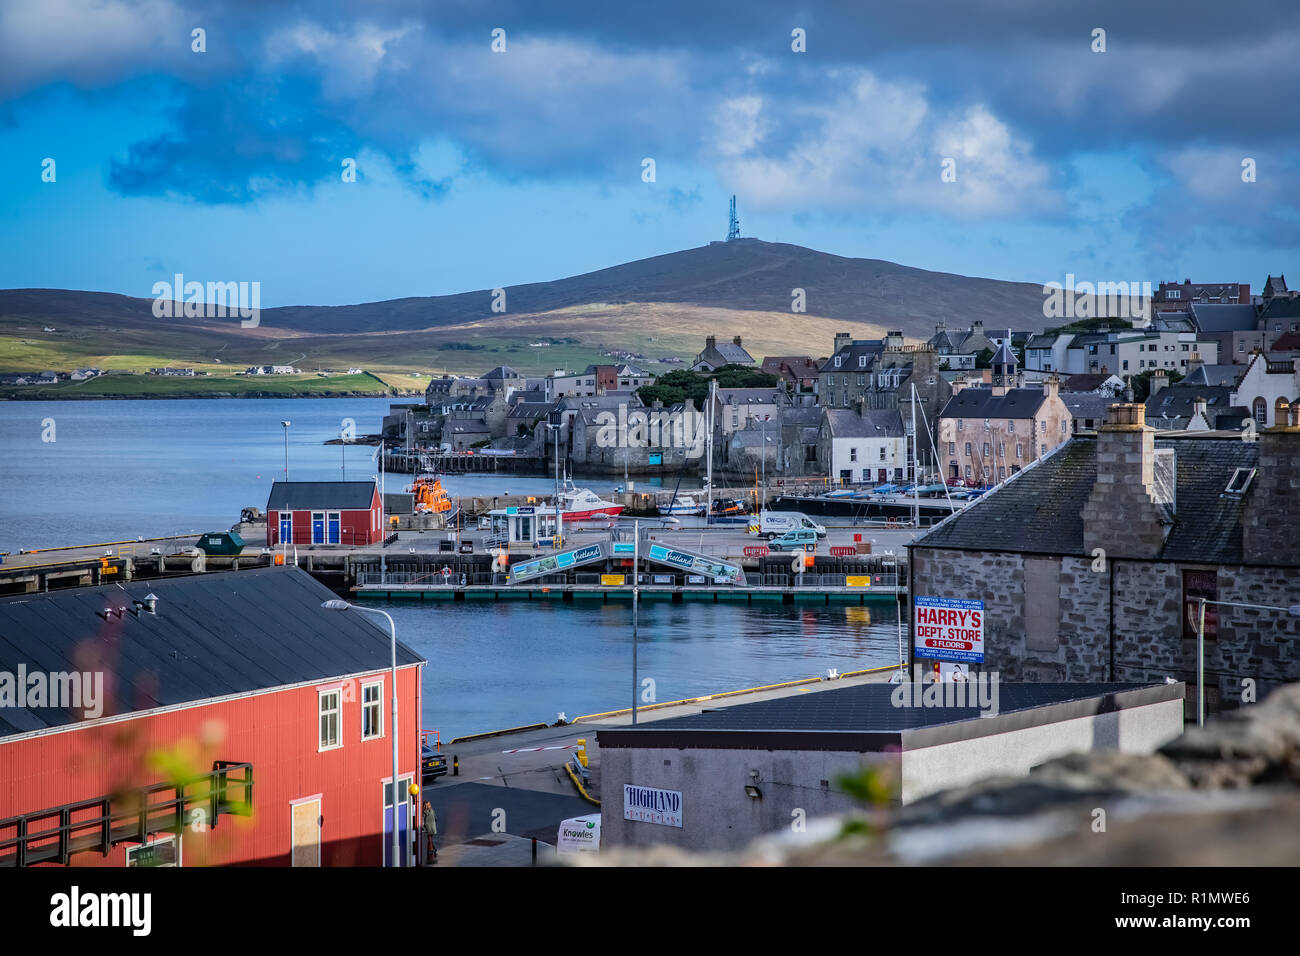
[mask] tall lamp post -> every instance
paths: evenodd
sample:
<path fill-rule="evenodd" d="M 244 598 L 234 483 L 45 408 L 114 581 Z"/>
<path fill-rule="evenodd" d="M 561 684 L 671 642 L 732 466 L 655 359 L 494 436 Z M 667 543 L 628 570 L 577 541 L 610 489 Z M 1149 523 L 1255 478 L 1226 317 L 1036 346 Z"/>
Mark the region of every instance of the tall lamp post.
<path fill-rule="evenodd" d="M 284 471 L 285 481 L 288 482 L 288 475 L 287 440 L 288 430 L 292 422 L 288 420 L 282 420 L 281 424 L 284 430 Z"/>
<path fill-rule="evenodd" d="M 762 479 L 761 512 L 766 510 L 766 449 L 767 441 L 765 431 L 766 425 L 770 418 L 770 415 L 764 415 L 761 421 L 761 437 L 762 441 L 761 448 L 762 458 L 761 456 Z"/>
<path fill-rule="evenodd" d="M 1207 605 L 1281 611 L 1289 613 L 1293 617 L 1300 618 L 1300 604 L 1288 606 L 1279 606 L 1210 600 L 1202 597 L 1198 599 L 1197 693 L 1197 726 L 1204 726 L 1204 651 L 1205 629 L 1205 610 Z"/>
<path fill-rule="evenodd" d="M 358 606 L 341 599 L 331 599 L 322 603 L 321 607 L 326 610 L 341 611 L 351 610 L 381 616 L 387 620 L 390 632 L 391 648 L 391 715 L 393 823 L 392 838 L 392 863 L 394 867 L 400 866 L 398 802 L 399 792 L 397 668 L 397 647 L 394 621 L 386 611 Z"/>

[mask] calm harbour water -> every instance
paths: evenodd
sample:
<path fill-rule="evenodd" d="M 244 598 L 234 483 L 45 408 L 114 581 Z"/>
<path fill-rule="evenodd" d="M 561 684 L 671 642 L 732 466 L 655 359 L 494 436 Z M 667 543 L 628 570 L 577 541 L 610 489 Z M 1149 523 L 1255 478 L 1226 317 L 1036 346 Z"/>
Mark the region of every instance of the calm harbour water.
<path fill-rule="evenodd" d="M 102 542 L 228 528 L 248 504 L 264 508 L 271 482 L 284 474 L 284 433 L 280 420 L 289 420 L 289 475 L 294 480 L 332 480 L 343 476 L 340 447 L 321 444 L 339 433 L 343 418 L 355 419 L 357 434 L 375 433 L 389 402 L 383 399 L 223 400 L 0 402 L 0 551 Z M 631 604 L 442 603 L 382 605 L 394 615 L 400 639 L 429 659 L 424 686 L 424 725 L 450 736 L 469 733 L 629 706 L 631 701 Z M 653 678 L 658 701 L 724 690 L 890 663 L 897 659 L 896 613 L 892 605 L 815 607 L 651 603 L 643 603 L 639 621 L 640 675 Z M 443 480 L 450 494 L 550 493 L 554 481 L 542 476 L 466 475 Z M 346 449 L 347 478 L 376 474 L 370 446 Z M 622 480 L 582 479 L 580 485 L 607 492 Z M 55 442 L 42 442 L 43 420 L 54 419 Z M 388 491 L 401 490 L 410 478 L 390 475 Z"/>

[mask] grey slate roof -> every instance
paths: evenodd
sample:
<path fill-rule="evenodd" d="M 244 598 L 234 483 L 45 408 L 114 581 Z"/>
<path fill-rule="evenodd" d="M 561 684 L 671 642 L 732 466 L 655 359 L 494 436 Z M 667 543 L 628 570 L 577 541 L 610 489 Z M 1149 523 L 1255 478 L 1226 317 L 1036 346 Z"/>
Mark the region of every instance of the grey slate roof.
<path fill-rule="evenodd" d="M 952 396 L 941 412 L 939 417 L 956 418 L 1022 419 L 1034 417 L 1046 398 L 1042 388 L 1010 388 L 1002 395 L 994 395 L 992 387 L 965 387 Z"/>
<path fill-rule="evenodd" d="M 1059 396 L 1075 420 L 1080 420 L 1080 427 L 1085 427 L 1086 421 L 1092 419 L 1096 426 L 1106 421 L 1110 404 L 1122 402 L 1123 398 L 1116 398 L 1094 392 L 1060 392 Z"/>
<path fill-rule="evenodd" d="M 874 359 L 884 351 L 884 340 L 853 340 L 848 344 L 843 346 L 820 366 L 818 374 L 854 371 L 864 371 L 872 366 Z M 861 356 L 866 358 L 865 366 L 859 363 Z M 840 360 L 840 365 L 834 364 L 837 356 Z"/>
<path fill-rule="evenodd" d="M 1201 332 L 1247 331 L 1254 330 L 1257 326 L 1257 310 L 1254 305 L 1244 304 L 1212 304 L 1192 303 L 1187 310 Z"/>
<path fill-rule="evenodd" d="M 319 605 L 336 596 L 299 568 L 259 568 L 64 590 L 0 599 L 0 669 L 14 672 L 21 662 L 29 673 L 104 670 L 104 717 L 279 687 L 385 670 L 391 665 L 389 632 L 360 613 L 325 611 Z M 82 712 L 48 708 L 0 707 L 0 738 L 72 724 L 82 719 Z M 128 607 L 152 592 L 158 597 L 157 614 L 127 612 L 108 621 L 98 613 L 109 607 Z M 422 657 L 398 642 L 399 667 L 423 662 Z"/>
<path fill-rule="evenodd" d="M 376 490 L 374 481 L 275 482 L 272 486 L 266 507 L 267 511 L 324 509 L 341 510 L 365 510 L 369 508 Z"/>
<path fill-rule="evenodd" d="M 1165 419 L 1190 418 L 1195 412 L 1194 404 L 1199 397 L 1207 401 L 1207 414 L 1210 418 L 1212 428 L 1216 414 L 1231 408 L 1233 388 L 1229 386 L 1211 386 L 1195 383 L 1181 382 L 1167 386 L 1145 402 L 1147 417 Z"/>
<path fill-rule="evenodd" d="M 1215 386 L 1235 386 L 1248 367 L 1244 365 L 1204 365 L 1191 369 L 1178 384 L 1193 384 Z"/>
<path fill-rule="evenodd" d="M 1097 479 L 1096 438 L 1076 436 L 1060 449 L 1020 473 L 920 538 L 914 547 L 1031 553 L 1085 557 L 1081 512 Z M 1233 438 L 1157 438 L 1155 447 L 1175 450 L 1177 513 L 1157 560 L 1234 564 L 1242 563 L 1241 515 L 1250 495 L 1230 496 L 1222 494 L 1236 468 L 1256 468 L 1258 463 L 1258 444 Z"/>
<path fill-rule="evenodd" d="M 833 438 L 876 438 L 899 437 L 905 434 L 900 412 L 896 409 L 868 409 L 860 416 L 855 410 L 826 408 L 824 414 Z"/>

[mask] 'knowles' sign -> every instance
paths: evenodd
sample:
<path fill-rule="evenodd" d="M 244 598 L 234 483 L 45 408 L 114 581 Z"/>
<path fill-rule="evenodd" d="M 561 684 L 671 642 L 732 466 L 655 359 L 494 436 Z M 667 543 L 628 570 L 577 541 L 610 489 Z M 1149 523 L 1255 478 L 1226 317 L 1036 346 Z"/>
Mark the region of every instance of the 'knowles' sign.
<path fill-rule="evenodd" d="M 681 792 L 624 784 L 624 819 L 678 827 L 682 828 L 682 797 Z"/>

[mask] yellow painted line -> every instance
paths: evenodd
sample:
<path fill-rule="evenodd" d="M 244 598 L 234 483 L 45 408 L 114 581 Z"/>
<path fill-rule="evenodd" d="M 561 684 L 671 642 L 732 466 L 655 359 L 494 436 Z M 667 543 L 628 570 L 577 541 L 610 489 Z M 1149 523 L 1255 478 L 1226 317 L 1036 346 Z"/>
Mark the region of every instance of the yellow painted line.
<path fill-rule="evenodd" d="M 571 765 L 567 762 L 564 766 L 570 778 L 574 783 L 583 798 L 596 806 L 601 806 L 600 801 L 589 794 L 585 788 Z"/>
<path fill-rule="evenodd" d="M 449 741 L 448 745 L 493 737 L 512 733 L 532 730 L 545 729 L 550 726 L 545 723 L 537 723 L 537 724 L 521 726 L 507 729 L 460 736 Z"/>

